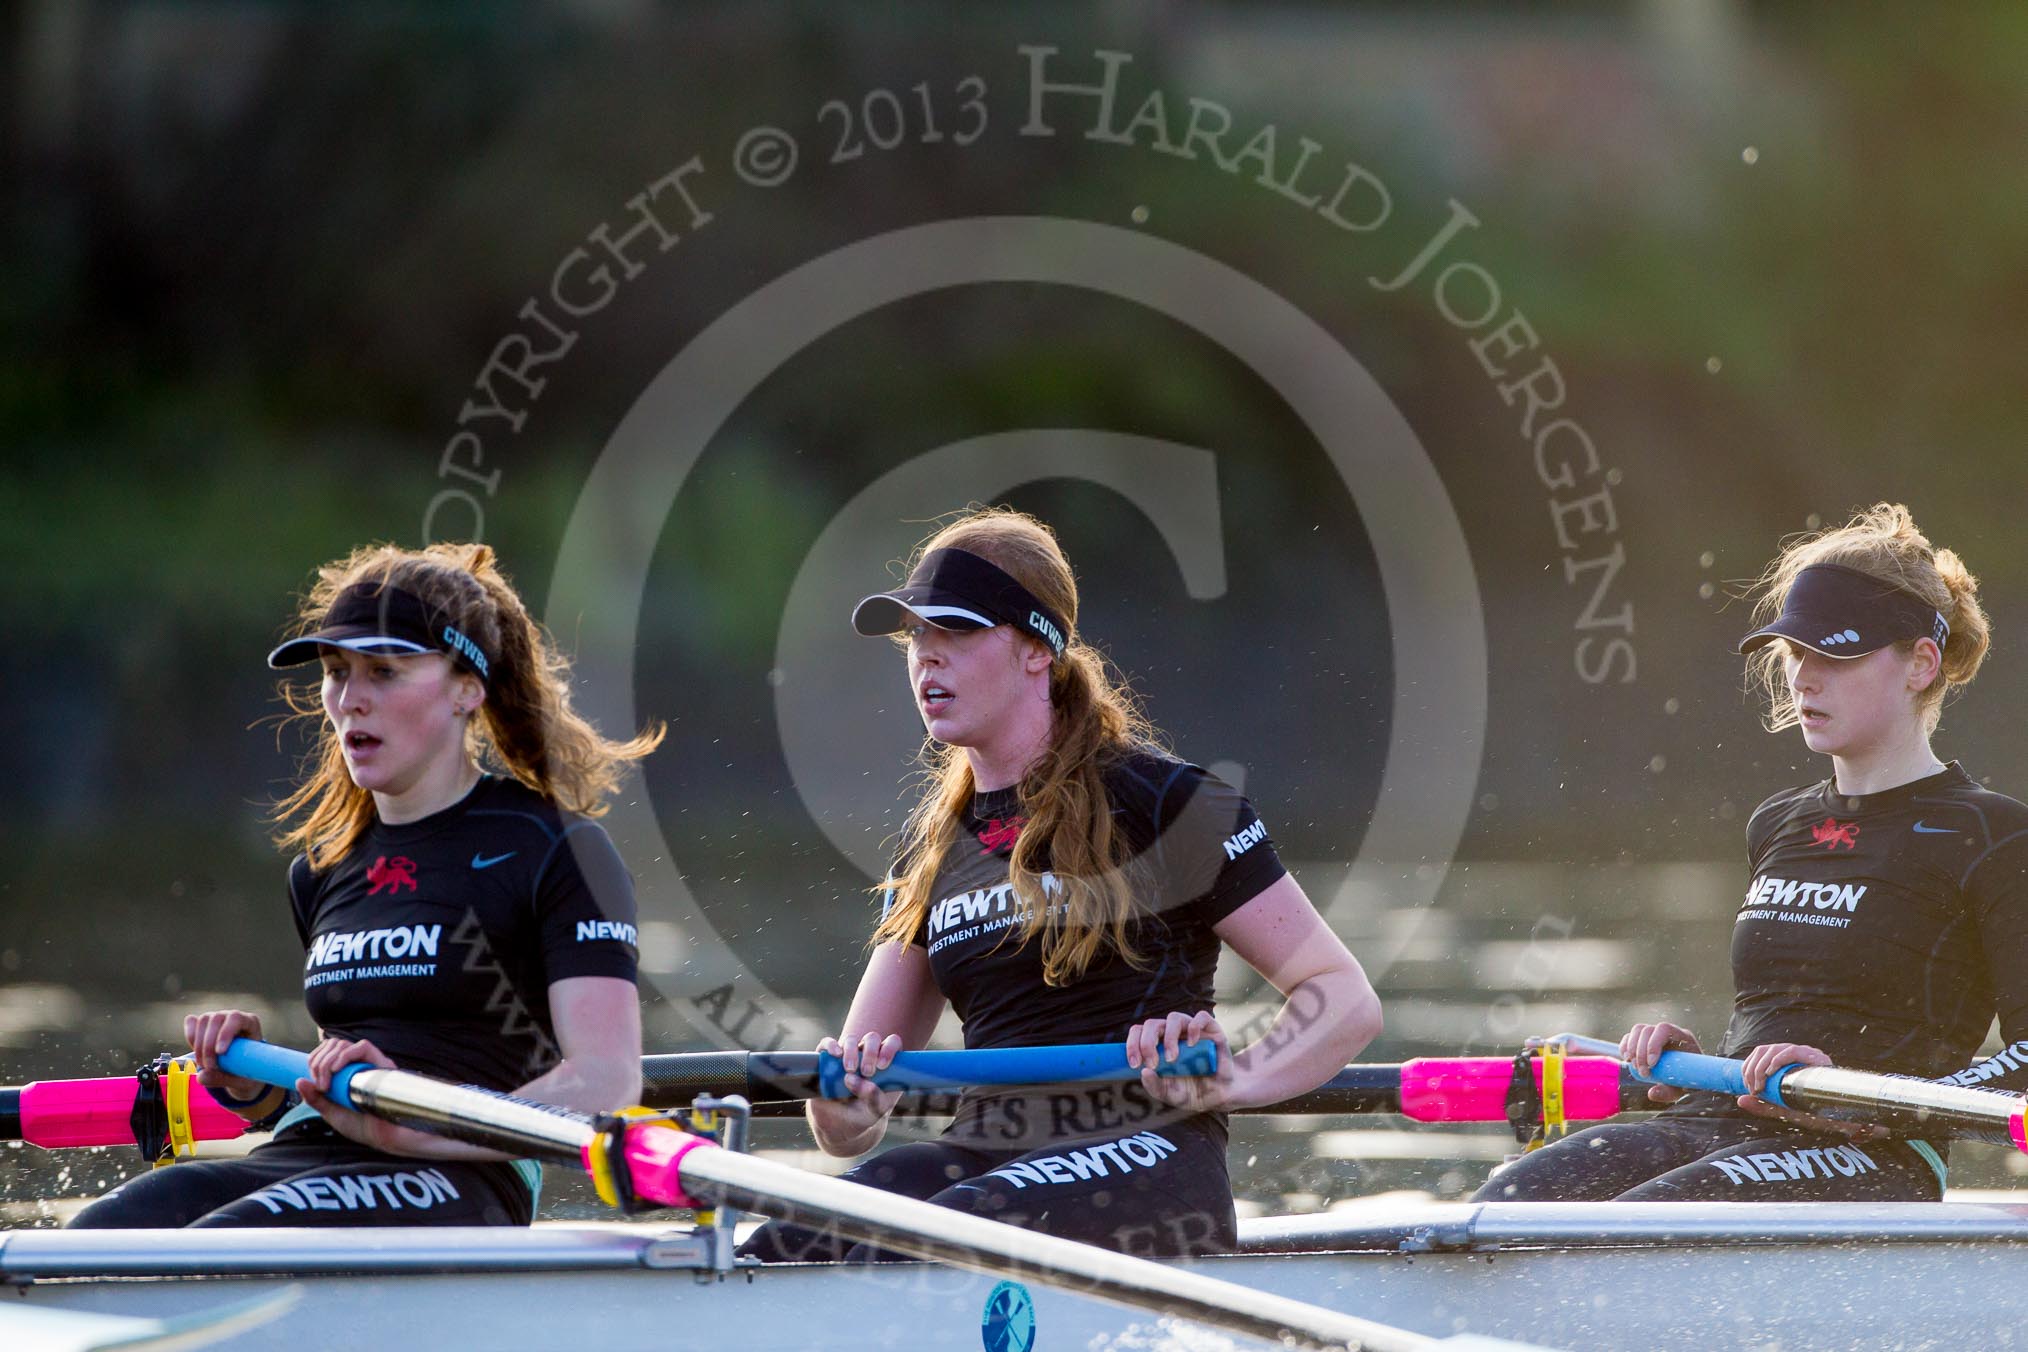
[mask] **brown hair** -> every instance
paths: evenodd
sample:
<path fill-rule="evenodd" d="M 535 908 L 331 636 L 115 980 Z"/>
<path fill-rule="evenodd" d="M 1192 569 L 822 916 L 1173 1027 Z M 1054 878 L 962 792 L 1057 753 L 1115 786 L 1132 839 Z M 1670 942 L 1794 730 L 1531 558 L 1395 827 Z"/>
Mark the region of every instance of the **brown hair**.
<path fill-rule="evenodd" d="M 1124 753 L 1158 737 L 1124 684 L 1098 651 L 1077 636 L 1078 598 L 1075 578 L 1050 527 L 1030 515 L 1006 507 L 972 508 L 919 543 L 909 568 L 934 549 L 955 548 L 979 555 L 1013 577 L 1066 623 L 1068 642 L 1048 673 L 1053 722 L 1048 746 L 1017 787 L 1025 824 L 1011 852 L 1010 880 L 1027 914 L 1015 937 L 1020 945 L 1039 939 L 1045 982 L 1058 987 L 1078 980 L 1105 945 L 1138 967 L 1143 962 L 1128 938 L 1136 906 L 1127 838 L 1116 828 L 1103 772 Z M 932 901 L 931 887 L 975 791 L 971 767 L 962 748 L 926 741 L 921 756 L 928 781 L 900 836 L 901 875 L 883 887 L 893 898 L 872 940 L 911 942 Z M 1038 862 L 1044 859 L 1057 884 L 1046 899 Z"/>
<path fill-rule="evenodd" d="M 447 616 L 493 658 L 484 701 L 466 729 L 467 750 L 483 767 L 510 775 L 569 812 L 585 816 L 603 815 L 602 799 L 616 788 L 621 766 L 652 751 L 662 740 L 664 729 L 656 723 L 626 742 L 609 741 L 571 707 L 569 661 L 530 615 L 487 544 L 438 543 L 417 551 L 386 544 L 362 546 L 344 558 L 325 564 L 301 600 L 291 637 L 317 630 L 336 596 L 357 583 L 377 584 L 408 591 Z M 274 817 L 285 824 L 275 843 L 305 852 L 313 869 L 326 868 L 350 851 L 375 817 L 371 794 L 353 783 L 314 684 L 284 680 L 280 692 L 292 712 L 285 721 L 308 717 L 321 725 L 316 748 L 306 759 L 302 782 L 275 808 Z"/>
<path fill-rule="evenodd" d="M 1946 695 L 1974 679 L 1990 645 L 1989 622 L 1977 599 L 1977 580 L 1952 550 L 1935 548 L 1917 527 L 1906 505 L 1880 502 L 1853 517 L 1846 525 L 1792 538 L 1752 587 L 1754 629 L 1775 621 L 1799 572 L 1815 564 L 1839 564 L 1919 597 L 1943 615 L 1949 627 L 1938 677 L 1916 697 L 1928 730 L 1935 730 Z M 1784 669 L 1785 644 L 1775 641 L 1756 650 L 1748 659 L 1749 680 L 1759 686 L 1766 700 L 1765 724 L 1771 732 L 1797 725 L 1798 715 Z M 1918 639 L 1897 642 L 1896 651 L 1910 654 Z"/>

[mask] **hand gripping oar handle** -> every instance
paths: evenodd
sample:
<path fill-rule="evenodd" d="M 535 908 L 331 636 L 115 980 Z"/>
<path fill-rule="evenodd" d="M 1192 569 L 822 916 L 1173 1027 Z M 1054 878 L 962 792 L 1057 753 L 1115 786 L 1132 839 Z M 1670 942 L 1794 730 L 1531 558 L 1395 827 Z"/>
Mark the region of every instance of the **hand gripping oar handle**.
<path fill-rule="evenodd" d="M 2028 1103 L 2019 1095 L 1908 1077 L 1838 1067 L 1794 1063 L 1772 1071 L 1759 1097 L 1777 1106 L 1883 1125 L 1909 1133 L 1972 1136 L 2028 1151 Z M 1682 1088 L 1740 1095 L 1748 1094 L 1741 1061 L 1694 1053 L 1665 1050 L 1648 1073 L 1629 1067 L 1638 1078 Z M 1576 1050 L 1617 1052 L 1617 1044 L 1573 1035 L 1560 1035 L 1555 1039 Z"/>
<path fill-rule="evenodd" d="M 1629 1062 L 1625 1063 L 1629 1072 L 1643 1081 L 1685 1089 L 1742 1095 L 1750 1093 L 1743 1076 L 1743 1062 L 1700 1053 L 1669 1050 L 1660 1053 L 1652 1070 L 1644 1071 Z M 1572 1034 L 1560 1034 L 1549 1040 L 1560 1043 L 1572 1050 L 1619 1058 L 1619 1044 L 1601 1039 Z M 1796 1066 L 1782 1068 L 1770 1081 L 1770 1089 L 1774 1089 L 1774 1080 Z M 1779 1105 L 1780 1099 L 1769 1094 L 1769 1101 Z"/>
<path fill-rule="evenodd" d="M 307 1053 L 242 1037 L 235 1039 L 219 1059 L 220 1068 L 231 1074 L 287 1089 L 293 1088 L 297 1080 L 310 1078 L 309 1059 Z M 375 1068 L 364 1063 L 354 1063 L 341 1068 L 333 1075 L 328 1097 L 340 1107 L 351 1109 L 355 1107 L 349 1091 L 351 1081 L 357 1074 Z"/>
<path fill-rule="evenodd" d="M 1752 1095 L 1743 1075 L 1743 1061 L 1699 1053 L 1668 1049 L 1658 1055 L 1654 1067 L 1646 1072 L 1627 1062 L 1628 1072 L 1644 1081 L 1691 1090 L 1737 1095 Z M 1779 1068 L 1770 1074 L 1758 1096 L 1772 1105 L 1803 1109 L 1803 1105 L 1785 1101 L 1781 1089 L 1792 1073 L 1814 1069 L 1799 1061 Z M 1619 1044 L 1574 1035 L 1560 1035 L 1558 1039 L 1576 1050 L 1593 1051 L 1617 1057 Z"/>
<path fill-rule="evenodd" d="M 1685 1089 L 1740 1095 L 1750 1093 L 1745 1080 L 1741 1061 L 1704 1054 L 1670 1049 L 1659 1054 L 1652 1070 L 1647 1072 L 1632 1068 L 1637 1078 Z M 1796 1066 L 1784 1067 L 1769 1079 L 1765 1098 L 1778 1105 L 1781 1101 L 1774 1091 L 1777 1078 Z"/>
<path fill-rule="evenodd" d="M 1118 1043 L 948 1051 L 899 1052 L 891 1065 L 870 1077 L 881 1090 L 930 1091 L 985 1085 L 1018 1085 L 1078 1082 L 1120 1082 L 1140 1079 L 1140 1069 L 1128 1065 L 1124 1046 Z M 1217 1072 L 1217 1047 L 1209 1040 L 1181 1047 L 1175 1060 L 1160 1059 L 1155 1072 L 1163 1076 L 1208 1076 Z M 846 1098 L 844 1061 L 833 1053 L 818 1053 L 818 1089 L 823 1098 Z"/>

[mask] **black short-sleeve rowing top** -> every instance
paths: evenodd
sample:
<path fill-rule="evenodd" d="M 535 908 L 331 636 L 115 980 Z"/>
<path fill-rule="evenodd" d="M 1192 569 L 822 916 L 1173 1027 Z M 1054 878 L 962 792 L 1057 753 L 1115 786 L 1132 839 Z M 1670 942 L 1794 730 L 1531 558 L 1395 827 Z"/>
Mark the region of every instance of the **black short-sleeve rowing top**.
<path fill-rule="evenodd" d="M 2028 805 L 1983 788 L 1954 763 L 1937 774 L 1890 790 L 1857 797 L 1839 794 L 1831 781 L 1775 795 L 1756 809 L 1747 828 L 1752 877 L 1736 919 L 1731 952 L 1736 995 L 1722 1054 L 1736 1057 L 1761 1044 L 1788 1041 L 1821 1048 L 1842 1066 L 2008 1089 L 2028 1088 Z M 1967 1070 L 1997 1012 L 2006 1049 Z"/>
<path fill-rule="evenodd" d="M 1144 1019 L 1213 1008 L 1213 980 L 1221 943 L 1212 928 L 1286 873 L 1265 827 L 1241 793 L 1200 768 L 1148 749 L 1120 758 L 1103 775 L 1117 827 L 1126 834 L 1140 913 L 1130 924 L 1130 937 L 1143 961 L 1139 968 L 1106 948 L 1079 981 L 1059 988 L 1045 985 L 1039 943 L 1021 944 L 1014 935 L 1026 913 L 1009 879 L 1009 858 L 1025 822 L 1014 788 L 977 794 L 933 884 L 932 900 L 914 941 L 926 949 L 934 979 L 961 1019 L 968 1049 L 1123 1041 L 1129 1029 Z M 982 1100 L 1006 1095 L 967 1093 L 959 1121 Z M 1043 871 L 1045 895 L 1055 879 Z"/>
<path fill-rule="evenodd" d="M 637 930 L 631 879 L 607 835 L 596 823 L 564 814 L 540 795 L 513 780 L 488 776 L 456 805 L 398 827 L 376 822 L 343 860 L 319 874 L 299 855 L 290 869 L 289 884 L 297 931 L 307 950 L 304 977 L 306 1005 L 325 1033 L 371 1041 L 404 1069 L 501 1090 L 516 1088 L 551 1067 L 558 1057 L 548 999 L 550 983 L 577 975 L 635 979 Z"/>

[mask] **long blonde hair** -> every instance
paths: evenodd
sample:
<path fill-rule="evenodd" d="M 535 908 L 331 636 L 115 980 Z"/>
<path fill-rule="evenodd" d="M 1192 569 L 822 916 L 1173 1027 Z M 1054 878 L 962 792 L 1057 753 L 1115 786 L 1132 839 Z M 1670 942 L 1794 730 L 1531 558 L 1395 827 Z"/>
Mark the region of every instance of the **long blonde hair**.
<path fill-rule="evenodd" d="M 1077 634 L 1078 600 L 1076 580 L 1050 526 L 1025 513 L 1002 507 L 972 509 L 920 542 L 911 558 L 910 568 L 932 549 L 959 549 L 982 557 L 1016 579 L 1068 626 L 1068 642 L 1048 673 L 1053 728 L 1045 751 L 1017 785 L 1024 824 L 1012 851 L 1009 876 L 1026 916 L 1010 937 L 1020 945 L 1039 940 L 1045 982 L 1058 987 L 1077 981 L 1106 946 L 1133 965 L 1143 964 L 1129 937 L 1136 901 L 1130 843 L 1116 825 L 1104 780 L 1105 770 L 1133 748 L 1154 744 L 1158 735 L 1103 657 Z M 893 898 L 872 940 L 911 942 L 932 902 L 931 888 L 976 790 L 965 750 L 926 740 L 921 755 L 927 782 L 900 835 L 901 875 L 883 887 Z M 1046 899 L 1039 864 L 1044 860 L 1057 885 Z"/>
<path fill-rule="evenodd" d="M 1916 698 L 1927 730 L 1934 731 L 1947 695 L 1974 679 L 1990 646 L 1990 624 L 1977 598 L 1977 580 L 1952 550 L 1935 548 L 1917 527 L 1906 505 L 1880 502 L 1853 517 L 1846 525 L 1792 538 L 1752 587 L 1754 629 L 1775 621 L 1800 571 L 1816 564 L 1839 564 L 1918 597 L 1942 614 L 1949 627 L 1938 676 Z M 1785 645 L 1771 642 L 1749 655 L 1749 680 L 1760 688 L 1766 704 L 1764 722 L 1769 731 L 1781 731 L 1800 722 L 1795 700 L 1784 670 Z M 1918 640 L 1897 641 L 1896 650 L 1907 655 Z"/>
<path fill-rule="evenodd" d="M 344 558 L 323 565 L 300 603 L 290 636 L 316 631 L 337 595 L 360 583 L 406 590 L 445 615 L 494 659 L 485 699 L 466 727 L 466 750 L 483 768 L 513 776 L 566 811 L 585 816 L 602 815 L 624 764 L 646 755 L 660 743 L 665 732 L 658 722 L 625 742 L 609 741 L 572 708 L 568 661 L 529 613 L 487 544 L 438 543 L 417 551 L 386 544 L 362 546 Z M 284 827 L 275 838 L 280 847 L 305 851 L 312 867 L 321 870 L 345 856 L 375 818 L 372 794 L 353 783 L 315 682 L 283 680 L 280 691 L 291 712 L 284 720 L 315 719 L 321 728 L 300 783 L 273 811 Z"/>

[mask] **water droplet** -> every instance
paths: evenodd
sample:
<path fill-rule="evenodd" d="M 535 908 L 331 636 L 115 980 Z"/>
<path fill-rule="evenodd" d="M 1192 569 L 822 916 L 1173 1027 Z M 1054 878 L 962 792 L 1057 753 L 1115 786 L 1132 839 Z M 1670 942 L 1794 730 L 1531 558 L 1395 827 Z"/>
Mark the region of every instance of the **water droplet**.
<path fill-rule="evenodd" d="M 1705 368 L 1709 374 L 1718 374 L 1722 369 L 1722 362 L 1720 358 L 1716 356 L 1710 356 L 1705 363 Z"/>
<path fill-rule="evenodd" d="M 1673 715 L 1679 712 L 1681 707 L 1680 700 L 1675 697 L 1671 697 L 1665 700 L 1663 707 L 1665 714 Z"/>
<path fill-rule="evenodd" d="M 1648 767 L 1651 773 L 1660 773 L 1665 770 L 1667 762 L 1663 755 L 1657 754 L 1651 758 Z"/>
<path fill-rule="evenodd" d="M 1715 588 L 1713 584 L 1709 582 L 1701 583 L 1698 589 L 1698 594 L 1700 598 L 1708 600 L 1712 598 L 1715 594 Z"/>
<path fill-rule="evenodd" d="M 1710 551 L 1703 551 L 1699 557 L 1699 566 L 1707 569 L 1711 567 L 1715 564 L 1715 554 Z"/>
<path fill-rule="evenodd" d="M 1137 205 L 1132 210 L 1130 214 L 1132 221 L 1136 224 L 1145 224 L 1149 218 L 1149 211 L 1145 205 Z"/>
<path fill-rule="evenodd" d="M 1747 146 L 1742 149 L 1741 156 L 1742 161 L 1748 165 L 1756 164 L 1759 158 L 1759 152 L 1756 146 Z"/>

